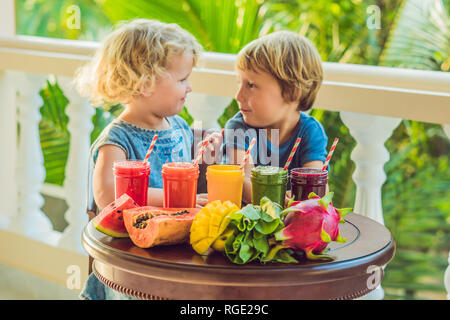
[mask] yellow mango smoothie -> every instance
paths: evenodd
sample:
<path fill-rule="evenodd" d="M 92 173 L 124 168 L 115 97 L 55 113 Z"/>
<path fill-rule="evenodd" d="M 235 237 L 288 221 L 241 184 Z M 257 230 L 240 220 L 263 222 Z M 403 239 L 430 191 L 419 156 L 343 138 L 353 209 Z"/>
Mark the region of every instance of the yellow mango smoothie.
<path fill-rule="evenodd" d="M 244 172 L 236 165 L 211 165 L 207 167 L 206 177 L 207 181 L 208 201 L 209 202 L 216 200 L 221 200 L 222 202 L 228 200 L 236 204 L 239 208 L 241 207 L 243 186 L 244 176 Z"/>

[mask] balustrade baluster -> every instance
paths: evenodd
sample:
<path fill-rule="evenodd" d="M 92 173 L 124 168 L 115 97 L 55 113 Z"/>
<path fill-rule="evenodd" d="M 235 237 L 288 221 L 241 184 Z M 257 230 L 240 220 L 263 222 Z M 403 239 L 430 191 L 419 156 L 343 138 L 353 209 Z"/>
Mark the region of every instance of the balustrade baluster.
<path fill-rule="evenodd" d="M 18 194 L 18 210 L 17 215 L 13 217 L 9 228 L 28 237 L 54 245 L 58 240 L 59 234 L 54 230 L 51 222 L 48 217 L 40 210 L 44 203 L 44 199 L 40 193 L 45 177 L 44 161 L 39 136 L 39 124 L 41 117 L 39 109 L 44 104 L 39 92 L 45 83 L 45 76 L 39 75 L 25 74 L 17 74 L 16 83 L 19 87 L 18 103 L 19 137 L 19 144 L 17 158 L 17 171 L 16 171 Z"/>
<path fill-rule="evenodd" d="M 389 160 L 389 153 L 384 145 L 387 139 L 391 136 L 393 131 L 400 123 L 401 119 L 346 112 L 341 112 L 340 116 L 343 122 L 349 129 L 351 135 L 353 136 L 357 143 L 351 154 L 351 158 L 355 163 L 355 170 L 353 174 L 353 179 L 356 185 L 356 194 L 354 208 L 354 212 L 370 218 L 384 225 L 382 203 L 381 188 L 386 179 L 386 175 L 383 168 L 384 164 Z M 381 285 L 362 299 L 371 299 L 378 300 L 384 298 L 384 291 Z"/>
<path fill-rule="evenodd" d="M 231 102 L 231 98 L 227 97 L 222 97 L 196 93 L 194 92 L 187 95 L 186 104 L 188 108 L 189 113 L 193 116 L 194 119 L 201 119 L 200 125 L 202 129 L 206 130 L 220 127 L 216 120 L 222 115 L 224 110 L 229 104 Z"/>
<path fill-rule="evenodd" d="M 384 145 L 387 139 L 391 136 L 393 131 L 400 123 L 402 119 L 347 112 L 341 112 L 340 115 L 343 122 L 349 129 L 350 133 L 358 143 L 351 154 L 351 158 L 355 163 L 356 168 L 353 174 L 353 179 L 356 185 L 356 195 L 354 207 L 355 212 L 373 219 L 379 223 L 384 224 L 382 209 L 382 205 L 381 188 L 385 181 L 386 177 L 383 167 L 390 157 L 388 152 Z"/>
<path fill-rule="evenodd" d="M 0 176 L 1 180 L 0 187 L 0 201 L 2 205 L 0 209 L 0 228 L 6 229 L 10 222 L 11 217 L 17 212 L 17 186 L 15 173 L 16 169 L 17 144 L 16 91 L 16 83 L 14 79 L 15 72 L 5 71 L 0 72 L 0 99 L 2 102 L 2 108 L 0 120 L 0 149 L 3 155 L 0 161 Z"/>
<path fill-rule="evenodd" d="M 68 224 L 62 235 L 59 246 L 65 248 L 86 254 L 81 244 L 81 235 L 84 227 L 88 221 L 88 217 L 86 213 L 87 199 L 88 164 L 90 147 L 90 135 L 93 128 L 91 119 L 95 112 L 88 100 L 79 96 L 72 84 L 72 78 L 60 77 L 58 82 L 65 95 L 69 100 L 69 104 L 66 109 L 66 113 L 69 118 L 68 129 L 70 133 L 70 145 L 68 159 L 66 167 L 64 186 L 68 208 L 65 214 L 65 218 Z"/>

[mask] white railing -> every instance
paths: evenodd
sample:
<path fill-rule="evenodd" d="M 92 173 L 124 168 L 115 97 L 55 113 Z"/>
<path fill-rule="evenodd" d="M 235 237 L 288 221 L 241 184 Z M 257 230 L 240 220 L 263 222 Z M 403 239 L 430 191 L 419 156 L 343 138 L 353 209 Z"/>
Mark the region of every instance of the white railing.
<path fill-rule="evenodd" d="M 0 148 L 4 153 L 0 160 L 1 187 L 0 202 L 4 205 L 0 209 L 0 262 L 25 270 L 65 286 L 68 278 L 68 266 L 79 266 L 83 274 L 82 283 L 87 275 L 87 258 L 80 244 L 81 231 L 87 221 L 85 207 L 87 168 L 93 109 L 85 99 L 80 97 L 71 85 L 71 78 L 78 67 L 90 59 L 99 43 L 21 36 L 2 36 L 0 40 L 0 97 L 2 104 L 0 115 Z M 381 188 L 386 178 L 383 166 L 390 158 L 384 144 L 402 119 L 408 119 L 450 125 L 450 73 L 330 63 L 324 63 L 325 79 L 317 99 L 315 107 L 339 112 L 342 119 L 357 143 L 351 157 L 357 167 L 353 175 L 356 187 L 355 211 L 383 223 Z M 45 174 L 38 136 L 39 107 L 43 104 L 37 92 L 49 75 L 56 76 L 70 102 L 67 111 L 71 141 L 63 191 L 68 207 L 65 217 L 69 225 L 63 233 L 53 231 L 47 218 L 40 209 L 43 203 L 41 193 Z M 235 55 L 212 53 L 206 53 L 201 57 L 199 66 L 194 71 L 191 79 L 194 91 L 185 103 L 196 120 L 202 121 L 204 128 L 219 126 L 215 122 L 236 91 L 237 85 L 234 69 Z M 450 279 L 447 275 L 445 282 L 448 291 Z M 20 134 L 18 137 L 16 123 L 20 123 Z"/>

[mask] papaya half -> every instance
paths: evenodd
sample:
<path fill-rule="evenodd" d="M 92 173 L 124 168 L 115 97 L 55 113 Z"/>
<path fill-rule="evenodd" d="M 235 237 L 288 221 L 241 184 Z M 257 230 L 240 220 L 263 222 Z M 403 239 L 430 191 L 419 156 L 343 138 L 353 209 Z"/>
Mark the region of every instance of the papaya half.
<path fill-rule="evenodd" d="M 130 238 L 135 245 L 141 248 L 148 248 L 159 245 L 167 245 L 183 243 L 189 241 L 190 229 L 195 215 L 199 212 L 201 208 L 162 208 L 147 206 L 122 211 L 123 215 L 124 223 Z"/>

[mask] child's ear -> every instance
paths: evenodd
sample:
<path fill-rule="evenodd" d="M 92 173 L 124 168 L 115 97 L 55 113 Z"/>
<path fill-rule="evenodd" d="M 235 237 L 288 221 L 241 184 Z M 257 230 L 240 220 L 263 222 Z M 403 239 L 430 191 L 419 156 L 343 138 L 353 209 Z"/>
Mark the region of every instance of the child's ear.
<path fill-rule="evenodd" d="M 141 89 L 140 91 L 142 96 L 146 98 L 150 97 L 152 94 L 154 92 L 148 89 Z"/>
<path fill-rule="evenodd" d="M 150 81 L 146 81 L 146 82 L 142 84 L 139 90 L 142 96 L 147 98 L 151 96 L 152 95 L 154 91 L 153 89 Z"/>
<path fill-rule="evenodd" d="M 302 90 L 300 88 L 293 94 L 295 95 L 291 98 L 294 98 L 289 102 L 296 105 L 296 108 L 300 103 L 302 95 Z"/>

